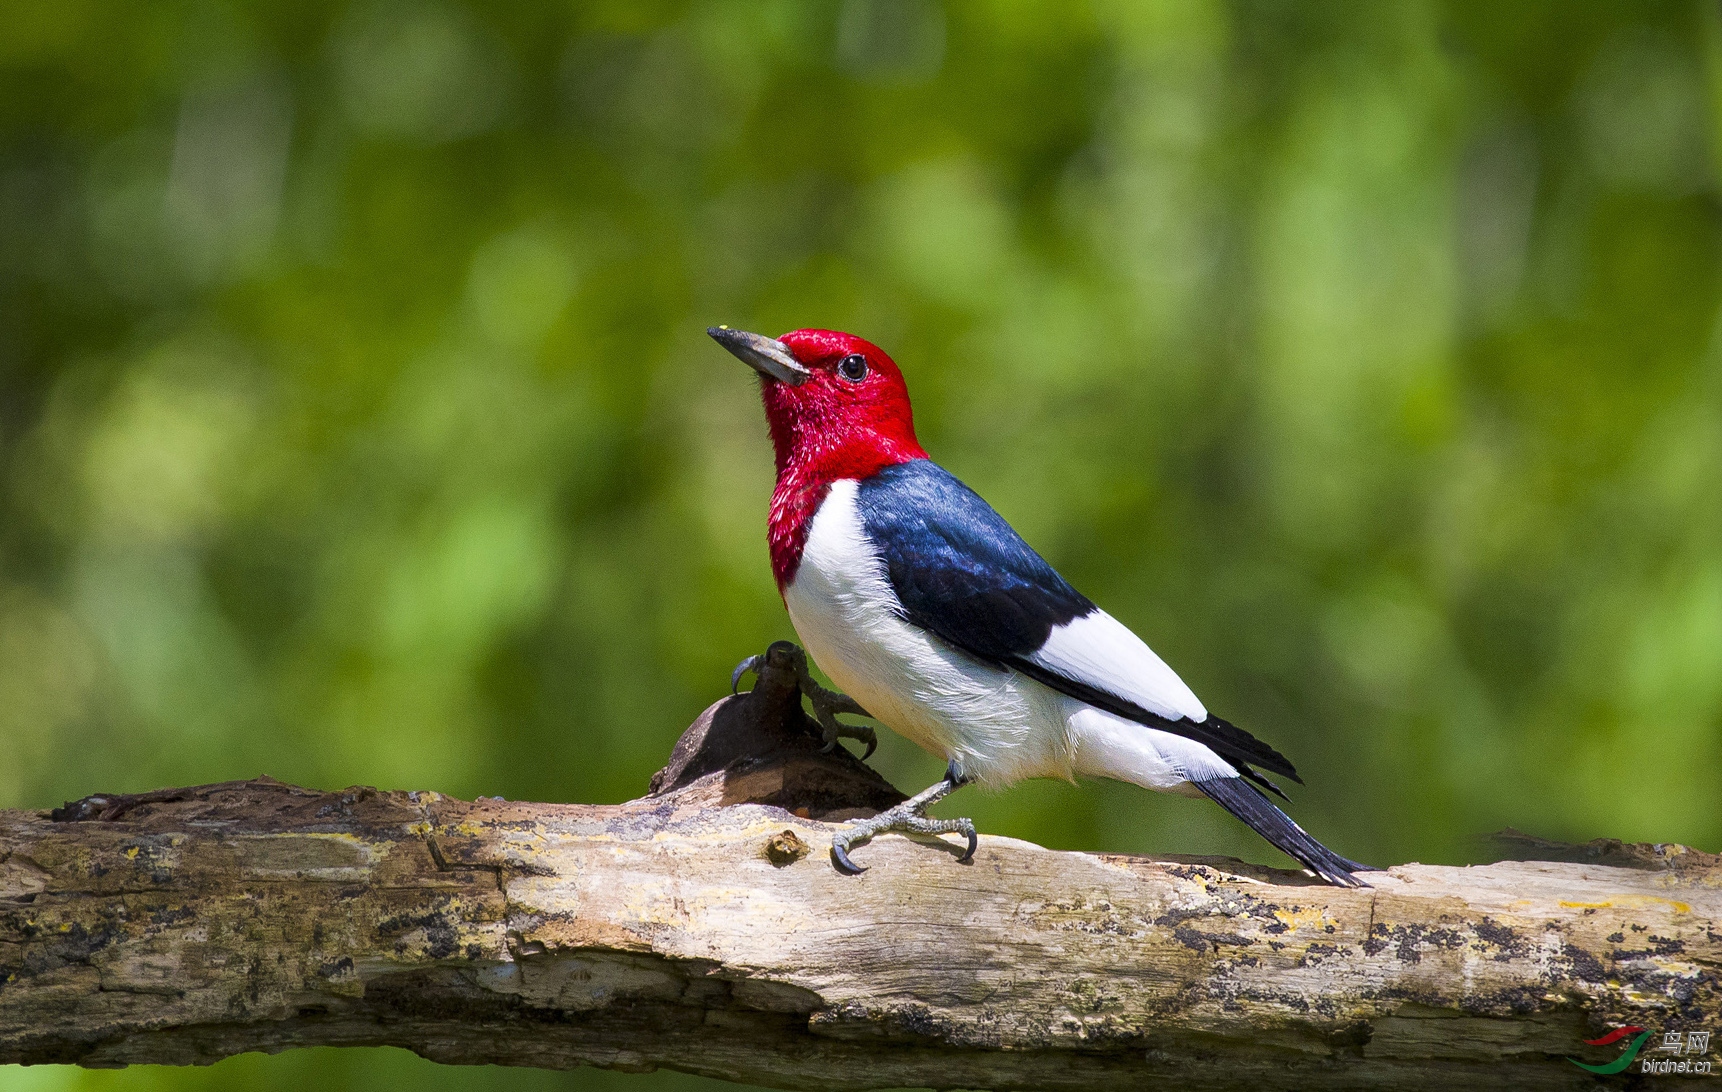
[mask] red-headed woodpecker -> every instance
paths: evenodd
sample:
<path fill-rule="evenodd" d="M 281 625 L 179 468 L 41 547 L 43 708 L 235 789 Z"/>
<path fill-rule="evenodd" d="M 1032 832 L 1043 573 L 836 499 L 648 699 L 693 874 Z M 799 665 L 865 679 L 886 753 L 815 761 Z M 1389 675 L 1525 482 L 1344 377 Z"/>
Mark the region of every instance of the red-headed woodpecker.
<path fill-rule="evenodd" d="M 926 818 L 925 808 L 965 782 L 999 787 L 1028 777 L 1102 776 L 1158 790 L 1208 796 L 1330 884 L 1365 887 L 1353 872 L 1368 869 L 1323 847 L 1265 797 L 1259 786 L 1281 794 L 1264 773 L 1300 780 L 1290 762 L 1275 749 L 1213 714 L 1141 639 L 1073 588 L 978 495 L 929 459 L 917 440 L 904 376 L 888 355 L 865 339 L 834 331 L 804 328 L 775 339 L 718 326 L 709 335 L 759 372 L 778 474 L 767 523 L 771 563 L 792 624 L 817 663 L 853 700 L 803 681 L 832 746 L 839 734 L 867 734 L 836 722 L 833 711 L 863 712 L 949 762 L 947 779 L 894 809 L 848 826 L 833 839 L 837 865 L 854 872 L 848 849 L 885 830 L 966 834 L 969 860 L 977 843 L 972 822 Z"/>

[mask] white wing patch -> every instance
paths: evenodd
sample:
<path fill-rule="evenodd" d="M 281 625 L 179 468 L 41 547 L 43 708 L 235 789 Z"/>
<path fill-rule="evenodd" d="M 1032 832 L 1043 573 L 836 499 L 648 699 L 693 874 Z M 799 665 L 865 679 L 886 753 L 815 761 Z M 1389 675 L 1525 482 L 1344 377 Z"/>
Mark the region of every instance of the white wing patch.
<path fill-rule="evenodd" d="M 1189 719 L 1196 722 L 1205 720 L 1208 712 L 1187 685 L 1133 632 L 1104 611 L 1096 610 L 1054 629 L 1040 649 L 1025 658 L 1034 663 L 1085 685 L 1116 696 L 1170 720 Z"/>

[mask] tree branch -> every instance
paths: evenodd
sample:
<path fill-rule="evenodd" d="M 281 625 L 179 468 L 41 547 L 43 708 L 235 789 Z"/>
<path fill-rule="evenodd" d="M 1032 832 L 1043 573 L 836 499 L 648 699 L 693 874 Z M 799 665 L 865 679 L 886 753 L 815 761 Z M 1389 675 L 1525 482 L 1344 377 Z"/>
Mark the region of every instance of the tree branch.
<path fill-rule="evenodd" d="M 1187 1088 L 1584 1087 L 1595 1079 L 1563 1059 L 1605 1060 L 1619 1049 L 1581 1046 L 1612 1026 L 1715 1029 L 1722 1004 L 1722 861 L 1676 846 L 1531 847 L 1538 856 L 1590 855 L 1576 862 L 1512 861 L 1472 868 L 1401 865 L 1354 892 L 1230 860 L 1064 853 L 987 837 L 971 867 L 953 863 L 959 847 L 886 835 L 868 848 L 870 872 L 845 877 L 829 865 L 830 820 L 886 807 L 902 796 L 845 752 L 822 755 L 791 691 L 769 670 L 754 693 L 718 703 L 694 725 L 648 797 L 615 807 L 458 801 L 430 792 L 312 792 L 265 779 L 125 797 L 91 797 L 50 813 L 0 812 L 0 1062 L 207 1063 L 238 1052 L 308 1045 L 397 1045 L 442 1062 L 680 1070 L 787 1087 L 1139 1088 L 1156 1078 Z"/>

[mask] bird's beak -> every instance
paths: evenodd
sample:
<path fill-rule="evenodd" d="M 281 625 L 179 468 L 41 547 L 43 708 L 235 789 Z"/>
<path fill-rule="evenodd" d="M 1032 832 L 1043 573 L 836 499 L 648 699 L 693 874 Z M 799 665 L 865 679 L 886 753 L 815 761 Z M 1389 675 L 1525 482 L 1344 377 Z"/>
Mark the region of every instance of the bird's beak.
<path fill-rule="evenodd" d="M 708 334 L 735 356 L 769 378 L 794 386 L 800 385 L 810 377 L 811 372 L 797 361 L 787 346 L 780 341 L 749 332 L 719 326 L 708 328 Z"/>

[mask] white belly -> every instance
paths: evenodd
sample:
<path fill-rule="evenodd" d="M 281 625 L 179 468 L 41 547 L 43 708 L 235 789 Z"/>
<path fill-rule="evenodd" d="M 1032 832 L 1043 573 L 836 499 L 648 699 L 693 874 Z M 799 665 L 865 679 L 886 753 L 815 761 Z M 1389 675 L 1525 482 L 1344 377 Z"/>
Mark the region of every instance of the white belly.
<path fill-rule="evenodd" d="M 964 775 L 995 785 L 1035 776 L 1071 777 L 1071 759 L 1066 726 L 1071 700 L 1017 673 L 982 663 L 902 620 L 882 562 L 867 543 L 856 502 L 857 482 L 837 481 L 813 519 L 796 577 L 784 595 L 794 627 L 816 662 L 840 689 L 856 699 L 878 720 L 930 752 L 955 762 Z"/>

